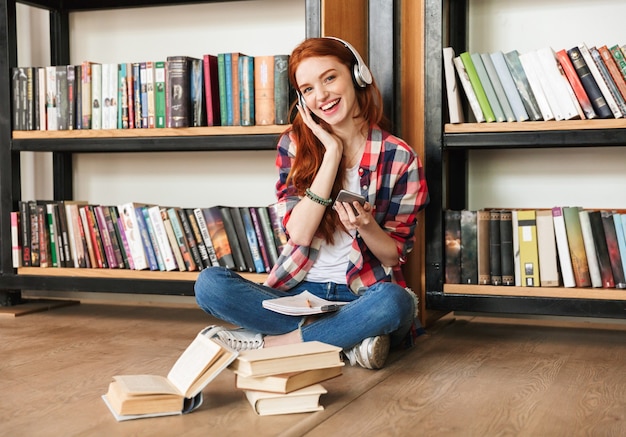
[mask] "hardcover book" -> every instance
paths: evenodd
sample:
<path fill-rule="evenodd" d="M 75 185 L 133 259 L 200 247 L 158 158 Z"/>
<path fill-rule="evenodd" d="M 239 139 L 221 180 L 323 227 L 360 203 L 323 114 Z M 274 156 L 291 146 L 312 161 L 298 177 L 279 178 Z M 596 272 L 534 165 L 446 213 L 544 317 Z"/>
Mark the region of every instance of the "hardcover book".
<path fill-rule="evenodd" d="M 342 370 L 343 366 L 332 367 L 280 374 L 276 375 L 270 375 L 263 377 L 244 377 L 236 374 L 236 388 L 246 390 L 253 390 L 274 393 L 281 393 L 286 394 L 342 375 Z"/>
<path fill-rule="evenodd" d="M 254 57 L 243 54 L 239 56 L 239 95 L 240 117 L 240 124 L 243 126 L 251 126 L 255 124 L 254 87 Z"/>
<path fill-rule="evenodd" d="M 240 207 L 239 211 L 241 215 L 244 226 L 245 234 L 251 254 L 256 273 L 265 273 L 266 270 L 261 253 L 249 208 L 245 207 Z"/>
<path fill-rule="evenodd" d="M 457 85 L 454 62 L 455 54 L 453 47 L 443 47 L 443 58 L 444 74 L 447 100 L 446 99 L 450 124 L 451 123 L 460 123 L 464 122 L 464 118 L 462 106 L 459 89 Z"/>
<path fill-rule="evenodd" d="M 112 413 L 118 421 L 146 417 L 179 414 L 192 411 L 198 407 L 202 401 L 201 391 L 218 375 L 237 358 L 238 352 L 209 338 L 205 334 L 211 328 L 205 328 L 196 337 L 175 362 L 166 377 L 159 375 L 115 375 L 103 399 Z M 195 402 L 190 402 L 195 398 Z"/>
<path fill-rule="evenodd" d="M 315 384 L 286 394 L 282 394 L 252 390 L 244 390 L 246 398 L 259 416 L 300 413 L 319 411 L 325 409 L 320 403 L 320 395 L 327 393 L 326 389 L 320 384 Z"/>
<path fill-rule="evenodd" d="M 578 76 L 582 85 L 586 92 L 593 107 L 595 112 L 599 118 L 611 118 L 613 115 L 602 92 L 590 70 L 578 47 L 576 46 L 568 50 L 567 53 Z"/>
<path fill-rule="evenodd" d="M 456 56 L 453 60 L 454 65 L 458 75 L 460 82 L 462 86 L 476 122 L 486 122 L 485 117 L 479 104 L 477 96 L 470 82 L 469 76 L 461 59 L 460 56 Z"/>
<path fill-rule="evenodd" d="M 184 261 L 185 269 L 189 271 L 196 271 L 198 268 L 190 247 L 186 234 L 183 228 L 183 224 L 180 218 L 180 208 L 167 208 L 166 212 L 174 234 L 176 244 Z M 194 241 L 194 249 L 195 247 L 195 239 Z"/>
<path fill-rule="evenodd" d="M 155 128 L 162 128 L 166 127 L 166 74 L 166 63 L 163 61 L 157 61 L 154 63 L 155 85 L 154 95 L 155 101 Z"/>
<path fill-rule="evenodd" d="M 273 232 L 271 220 L 269 213 L 268 207 L 250 207 L 256 210 L 263 234 L 264 239 L 266 247 L 269 257 L 269 264 L 273 267 L 277 262 L 279 255 L 278 250 L 276 244 L 276 239 Z"/>
<path fill-rule="evenodd" d="M 218 262 L 222 266 L 232 270 L 238 269 L 237 265 L 236 265 L 226 229 L 221 209 L 217 206 L 205 208 L 201 209 L 208 233 L 213 247 L 214 247 Z M 198 219 L 198 222 L 201 232 L 203 228 Z"/>
<path fill-rule="evenodd" d="M 242 208 L 236 207 L 229 207 L 230 213 L 236 234 L 238 239 L 245 263 L 246 270 L 250 272 L 255 272 L 256 270 L 252 253 L 252 248 L 247 236 L 242 215 Z"/>
<path fill-rule="evenodd" d="M 446 268 L 446 284 L 461 284 L 461 211 L 457 211 L 449 209 L 444 212 L 445 240 Z"/>
<path fill-rule="evenodd" d="M 197 127 L 206 126 L 206 110 L 205 95 L 203 86 L 204 82 L 203 75 L 203 59 L 191 58 L 190 63 L 190 126 Z"/>
<path fill-rule="evenodd" d="M 244 258 L 241 246 L 242 246 L 238 238 L 230 208 L 222 205 L 220 208 L 224 227 L 233 256 L 237 270 L 242 271 L 255 271 L 253 270 L 249 270 Z"/>
<path fill-rule="evenodd" d="M 182 208 L 175 208 L 178 215 L 181 227 L 192 258 L 196 267 L 196 270 L 201 270 L 206 266 L 200 252 L 196 236 L 191 227 L 186 211 Z M 205 246 L 205 254 L 207 262 L 210 263 Z"/>
<path fill-rule="evenodd" d="M 191 100 L 190 67 L 192 58 L 187 56 L 168 56 L 166 67 L 166 85 L 167 95 L 166 102 L 168 102 L 166 111 L 167 115 L 167 127 L 189 127 L 191 124 Z"/>
<path fill-rule="evenodd" d="M 469 52 L 464 52 L 459 55 L 462 62 L 477 99 L 486 122 L 492 122 L 496 121 L 496 117 L 488 99 L 487 95 L 478 75 L 475 65 Z"/>
<path fill-rule="evenodd" d="M 176 266 L 179 271 L 187 271 L 187 267 L 174 232 L 173 227 L 168 214 L 166 208 L 161 207 L 160 212 L 165 230 L 170 247 L 173 254 Z"/>
<path fill-rule="evenodd" d="M 220 97 L 218 73 L 218 59 L 216 55 L 206 54 L 203 57 L 203 65 L 204 69 L 203 74 L 207 122 L 207 126 L 217 126 L 221 125 L 220 112 Z"/>
<path fill-rule="evenodd" d="M 277 203 L 275 203 L 268 206 L 267 209 L 270 217 L 271 225 L 278 253 L 280 254 L 284 247 L 287 242 L 287 238 L 283 224 L 284 210 L 283 212 L 284 205 Z"/>
<path fill-rule="evenodd" d="M 463 210 L 461 212 L 461 283 L 466 284 L 478 284 L 478 271 L 477 256 L 478 252 L 477 233 L 477 211 Z"/>
<path fill-rule="evenodd" d="M 509 210 L 503 210 L 500 214 L 500 243 L 501 261 L 502 285 L 511 286 L 515 285 L 514 253 L 513 250 L 513 239 L 512 212 Z"/>
<path fill-rule="evenodd" d="M 563 216 L 563 207 L 554 207 L 552 210 L 553 222 L 558 256 L 561 275 L 564 287 L 575 287 L 576 285 L 571 258 L 564 217 Z"/>
<path fill-rule="evenodd" d="M 255 67 L 254 87 L 255 91 L 255 125 L 270 125 L 275 124 L 274 78 L 274 55 L 266 55 L 264 56 L 256 56 L 254 61 Z"/>
<path fill-rule="evenodd" d="M 542 115 L 543 120 L 546 121 L 555 119 L 554 111 L 549 102 L 541 81 L 541 71 L 535 57 L 535 52 L 531 51 L 519 55 L 519 60 L 523 67 L 526 76 L 535 97 L 537 104 Z"/>
<path fill-rule="evenodd" d="M 203 208 L 195 208 L 192 210 L 188 210 L 188 216 L 191 225 L 199 245 L 202 242 L 205 248 L 210 261 L 209 265 L 218 266 L 223 264 L 218 260 L 218 256 L 210 234 L 207 221 L 205 219 L 205 214 Z M 189 213 L 192 211 L 194 216 L 192 218 Z M 202 256 L 201 246 L 199 247 Z"/>
<path fill-rule="evenodd" d="M 536 214 L 536 210 L 518 210 L 518 230 L 520 249 L 520 261 L 522 286 L 527 287 L 538 287 L 541 285 L 540 280 L 537 233 Z"/>
<path fill-rule="evenodd" d="M 529 116 L 530 120 L 536 121 L 542 119 L 542 115 L 534 94 L 520 60 L 518 51 L 514 50 L 504 55 L 507 66 L 514 81 L 525 108 Z"/>
<path fill-rule="evenodd" d="M 490 257 L 490 233 L 489 229 L 490 223 L 490 212 L 486 210 L 479 210 L 477 213 L 477 255 L 478 277 L 478 284 L 483 285 L 491 285 Z"/>
<path fill-rule="evenodd" d="M 148 269 L 149 267 L 145 250 L 142 241 L 139 226 L 135 212 L 136 205 L 132 203 L 125 203 L 117 206 L 119 216 L 122 220 L 123 226 L 130 252 L 130 256 L 133 260 L 135 270 L 141 270 Z"/>
<path fill-rule="evenodd" d="M 615 287 L 621 289 L 626 288 L 626 279 L 621 257 L 615 224 L 613 217 L 613 213 L 609 211 L 601 211 L 601 215 L 611 266 Z"/>
<path fill-rule="evenodd" d="M 560 281 L 557 251 L 552 211 L 542 209 L 536 211 L 537 238 L 538 246 L 538 253 L 540 277 L 540 283 L 542 287 L 559 287 Z"/>
<path fill-rule="evenodd" d="M 288 78 L 288 69 L 289 55 L 285 54 L 276 54 L 274 57 L 274 91 L 275 113 L 275 124 L 280 125 L 285 125 L 289 123 L 289 111 L 291 100 L 290 86 Z"/>
<path fill-rule="evenodd" d="M 597 210 L 593 210 L 588 213 L 593 239 L 595 252 L 599 266 L 602 284 L 602 288 L 615 288 L 615 284 L 613 276 L 611 262 L 606 239 L 601 211 Z"/>
<path fill-rule="evenodd" d="M 598 288 L 602 287 L 602 276 L 601 274 L 597 256 L 595 250 L 595 245 L 589 217 L 589 210 L 579 209 L 579 217 L 584 247 L 588 263 L 589 273 L 591 281 L 591 287 Z"/>
<path fill-rule="evenodd" d="M 580 208 L 576 207 L 563 207 L 563 216 L 565 223 L 569 249 L 570 253 L 576 286 L 580 288 L 591 286 L 591 280 L 589 270 L 588 262 L 584 245 L 579 213 Z"/>
<path fill-rule="evenodd" d="M 626 102 L 612 76 L 598 49 L 595 47 L 590 47 L 589 52 L 608 88 L 617 106 L 622 117 L 626 114 Z"/>
<path fill-rule="evenodd" d="M 492 84 L 488 75 L 480 54 L 476 53 L 471 53 L 470 56 L 479 79 L 487 97 L 489 104 L 495 116 L 495 121 L 500 122 L 506 121 L 505 115 L 499 102 Z"/>
<path fill-rule="evenodd" d="M 491 281 L 491 285 L 502 285 L 501 251 L 501 246 L 500 225 L 501 215 L 500 211 L 494 210 L 490 210 L 489 229 L 489 254 L 490 258 L 489 261 Z"/>
<path fill-rule="evenodd" d="M 253 376 L 257 377 L 323 368 L 341 366 L 343 362 L 341 358 L 341 348 L 317 341 L 308 341 L 299 343 L 252 350 L 241 351 L 238 357 L 230 364 L 229 369 L 244 377 Z"/>

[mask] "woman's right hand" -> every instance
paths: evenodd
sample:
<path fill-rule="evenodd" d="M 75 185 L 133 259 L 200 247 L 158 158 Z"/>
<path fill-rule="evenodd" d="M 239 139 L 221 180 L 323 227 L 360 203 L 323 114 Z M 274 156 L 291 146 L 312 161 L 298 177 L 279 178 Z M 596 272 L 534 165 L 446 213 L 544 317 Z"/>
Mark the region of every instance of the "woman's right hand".
<path fill-rule="evenodd" d="M 326 130 L 318 123 L 314 120 L 310 109 L 305 105 L 301 103 L 296 105 L 304 123 L 310 128 L 313 133 L 321 142 L 327 152 L 335 152 L 340 159 L 343 152 L 343 144 L 338 136 Z"/>

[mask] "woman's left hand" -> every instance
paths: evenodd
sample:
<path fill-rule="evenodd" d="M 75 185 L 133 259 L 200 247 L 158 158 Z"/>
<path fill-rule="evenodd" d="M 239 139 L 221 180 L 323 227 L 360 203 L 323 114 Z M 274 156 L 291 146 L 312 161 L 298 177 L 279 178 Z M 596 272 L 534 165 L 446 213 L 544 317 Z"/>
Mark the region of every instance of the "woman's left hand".
<path fill-rule="evenodd" d="M 347 230 L 356 230 L 366 226 L 373 221 L 371 204 L 367 202 L 363 205 L 361 205 L 356 201 L 351 204 L 350 202 L 337 202 L 334 204 L 334 208 L 338 215 L 342 223 Z"/>

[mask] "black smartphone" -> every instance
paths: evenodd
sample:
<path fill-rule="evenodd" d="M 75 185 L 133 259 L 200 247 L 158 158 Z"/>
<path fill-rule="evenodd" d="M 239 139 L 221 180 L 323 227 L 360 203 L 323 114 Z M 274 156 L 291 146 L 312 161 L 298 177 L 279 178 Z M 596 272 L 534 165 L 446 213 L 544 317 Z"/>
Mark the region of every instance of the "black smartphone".
<path fill-rule="evenodd" d="M 303 95 L 299 92 L 298 91 L 298 95 L 299 103 L 302 108 L 306 108 L 306 103 Z"/>
<path fill-rule="evenodd" d="M 335 201 L 338 202 L 348 202 L 352 208 L 356 216 L 358 213 L 353 204 L 354 201 L 358 201 L 360 205 L 364 205 L 366 201 L 365 197 L 357 193 L 342 189 L 338 194 Z"/>

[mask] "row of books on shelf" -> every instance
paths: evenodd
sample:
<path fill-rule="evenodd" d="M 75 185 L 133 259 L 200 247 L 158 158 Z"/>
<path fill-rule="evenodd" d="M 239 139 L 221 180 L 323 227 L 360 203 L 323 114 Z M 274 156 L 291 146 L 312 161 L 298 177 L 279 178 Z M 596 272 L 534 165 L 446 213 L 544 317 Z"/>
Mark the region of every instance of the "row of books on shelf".
<path fill-rule="evenodd" d="M 204 388 L 223 371 L 227 369 L 235 373 L 237 389 L 241 389 L 254 411 L 260 416 L 311 412 L 323 410 L 324 406 L 320 402 L 320 396 L 328 392 L 321 383 L 341 375 L 344 364 L 339 347 L 315 341 L 238 352 L 224 344 L 217 337 L 209 337 L 213 327 L 209 326 L 201 331 L 175 362 L 167 376 L 142 374 L 114 376 L 102 398 L 116 419 L 120 421 L 152 417 L 191 413 L 202 404 Z"/>
<path fill-rule="evenodd" d="M 39 67 L 12 67 L 12 130 L 130 129 L 135 128 L 156 128 L 173 127 L 278 125 L 289 124 L 289 106 L 293 96 L 287 77 L 288 55 L 251 56 L 236 52 L 206 54 L 201 58 L 185 56 L 169 56 L 165 61 L 120 63 L 101 63 L 85 61 L 78 65 L 66 65 Z"/>
<path fill-rule="evenodd" d="M 549 46 L 523 53 L 513 50 L 506 53 L 496 51 L 492 53 L 464 52 L 457 56 L 452 47 L 444 47 L 443 52 L 444 72 L 450 123 L 461 123 L 465 121 L 462 109 L 460 88 L 462 88 L 476 122 L 512 122 L 607 118 L 626 118 L 626 45 L 596 46 L 588 47 L 585 42 L 567 49 L 554 50 Z M 461 86 L 457 88 L 457 77 Z"/>
<path fill-rule="evenodd" d="M 449 284 L 472 284 L 535 287 L 626 288 L 626 212 L 611 210 L 589 209 L 567 206 L 548 209 L 520 209 L 516 210 L 486 209 L 476 211 L 468 210 L 446 210 L 444 214 L 445 228 L 445 282 Z"/>
<path fill-rule="evenodd" d="M 275 263 L 286 241 L 279 204 L 254 207 L 215 206 L 192 208 L 168 207 L 130 202 L 113 206 L 97 205 L 76 201 L 36 201 L 19 201 L 19 210 L 11 213 L 13 267 L 50 267 L 95 268 L 167 271 L 198 271 L 211 266 L 221 266 L 241 272 L 267 273 Z"/>

